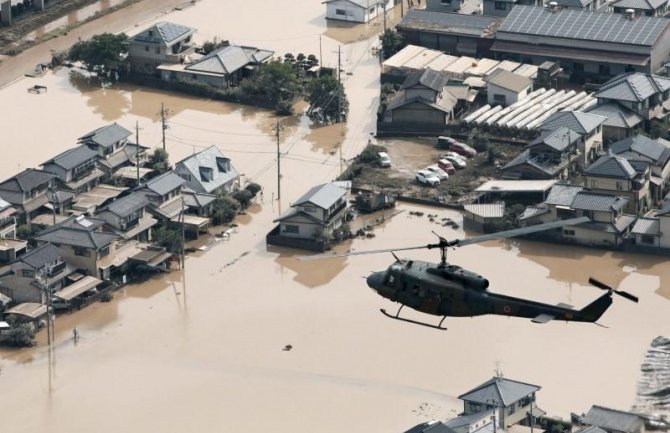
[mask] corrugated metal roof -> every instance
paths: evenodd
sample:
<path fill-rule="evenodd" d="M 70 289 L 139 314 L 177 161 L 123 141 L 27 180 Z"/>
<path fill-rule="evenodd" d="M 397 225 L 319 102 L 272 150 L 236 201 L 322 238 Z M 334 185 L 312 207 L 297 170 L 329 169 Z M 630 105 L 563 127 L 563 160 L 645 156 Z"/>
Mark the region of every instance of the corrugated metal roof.
<path fill-rule="evenodd" d="M 601 157 L 588 167 L 587 167 L 584 174 L 591 176 L 597 176 L 632 179 L 636 176 L 636 170 L 627 159 L 618 156 L 610 155 Z"/>
<path fill-rule="evenodd" d="M 153 192 L 157 194 L 162 196 L 175 189 L 181 186 L 185 183 L 185 180 L 173 172 L 169 171 L 161 175 L 146 182 L 143 186 Z"/>
<path fill-rule="evenodd" d="M 553 114 L 540 125 L 540 129 L 552 131 L 562 127 L 566 127 L 580 134 L 586 134 L 594 131 L 597 127 L 605 122 L 606 118 L 603 116 L 575 111 L 561 111 Z"/>
<path fill-rule="evenodd" d="M 623 128 L 632 128 L 640 124 L 644 119 L 638 114 L 614 101 L 613 101 L 600 105 L 594 107 L 588 111 L 589 113 L 606 117 L 607 119 L 603 124 L 603 126 L 607 126 Z"/>
<path fill-rule="evenodd" d="M 664 5 L 668 3 L 668 0 L 619 0 L 610 5 L 612 7 L 617 8 L 645 10 L 646 11 L 651 11 L 655 10 Z"/>
<path fill-rule="evenodd" d="M 492 405 L 496 407 L 505 407 L 539 390 L 539 386 L 500 377 L 495 377 L 479 386 L 457 397 L 462 400 Z"/>
<path fill-rule="evenodd" d="M 653 95 L 670 89 L 670 78 L 638 72 L 633 72 L 618 76 L 603 84 L 593 96 L 599 98 L 637 102 L 641 102 Z"/>
<path fill-rule="evenodd" d="M 22 192 L 28 192 L 37 187 L 45 184 L 56 177 L 54 174 L 39 170 L 31 169 L 27 169 L 13 177 L 8 179 L 0 184 L 0 190 L 4 190 Z"/>
<path fill-rule="evenodd" d="M 419 29 L 441 33 L 446 33 L 488 37 L 493 37 L 496 29 L 503 20 L 501 18 L 453 13 L 447 13 L 414 9 L 410 9 L 405 15 L 397 26 L 398 29 Z"/>
<path fill-rule="evenodd" d="M 603 13 L 570 9 L 566 10 L 551 11 L 541 6 L 516 5 L 505 18 L 497 33 L 497 38 L 506 33 L 511 33 L 552 37 L 566 39 L 573 39 L 648 46 L 653 45 L 670 25 L 670 21 L 660 18 L 641 16 L 631 20 L 621 14 Z"/>
<path fill-rule="evenodd" d="M 132 133 L 130 131 L 116 123 L 111 123 L 113 124 L 106 125 L 96 129 L 84 135 L 77 140 L 81 143 L 91 143 L 105 148 L 109 147 L 118 142 L 129 137 Z"/>
<path fill-rule="evenodd" d="M 168 22 L 160 22 L 146 29 L 129 39 L 132 44 L 133 41 L 168 46 L 177 41 L 185 38 L 194 33 L 196 29 L 179 24 Z"/>
<path fill-rule="evenodd" d="M 67 170 L 73 169 L 79 165 L 97 158 L 98 154 L 97 152 L 91 149 L 86 145 L 83 144 L 68 150 L 41 164 L 42 166 L 46 166 L 50 164 L 54 164 Z"/>
<path fill-rule="evenodd" d="M 441 92 L 447 84 L 448 78 L 443 74 L 437 71 L 430 69 L 426 69 L 424 70 L 414 71 L 408 75 L 399 90 L 404 90 L 415 85 L 420 84 L 437 92 Z"/>
<path fill-rule="evenodd" d="M 485 218 L 501 218 L 504 216 L 505 206 L 505 202 L 500 203 L 482 204 L 464 204 L 464 210 L 473 214 L 474 215 Z"/>
<path fill-rule="evenodd" d="M 485 77 L 484 81 L 490 84 L 518 93 L 529 88 L 532 84 L 532 80 L 530 78 L 507 71 L 503 69 L 497 69 Z"/>
<path fill-rule="evenodd" d="M 296 206 L 311 203 L 323 209 L 328 209 L 344 196 L 346 194 L 346 190 L 331 183 L 318 185 L 312 188 L 295 202 L 294 202 L 292 206 Z"/>
<path fill-rule="evenodd" d="M 552 205 L 563 206 L 570 206 L 573 201 L 575 197 L 579 192 L 583 190 L 582 186 L 575 185 L 559 184 L 555 184 L 552 188 L 547 197 L 545 203 Z"/>
<path fill-rule="evenodd" d="M 639 415 L 624 411 L 616 410 L 594 405 L 584 417 L 585 420 L 593 425 L 600 427 L 607 430 L 613 430 L 631 433 L 639 423 L 643 422 L 643 418 Z"/>
<path fill-rule="evenodd" d="M 636 234 L 647 235 L 655 235 L 660 236 L 660 220 L 657 218 L 652 218 L 638 217 L 630 233 Z"/>
<path fill-rule="evenodd" d="M 627 204 L 628 199 L 607 194 L 602 194 L 585 191 L 580 191 L 575 196 L 570 206 L 574 209 L 605 212 L 621 210 Z"/>
<path fill-rule="evenodd" d="M 230 161 L 214 144 L 208 148 L 184 159 L 176 164 L 176 168 L 184 168 L 191 173 L 192 179 L 198 183 L 203 190 L 198 192 L 211 193 L 222 186 L 230 183 L 239 178 L 239 174 Z M 201 168 L 209 169 L 210 176 L 201 176 Z"/>

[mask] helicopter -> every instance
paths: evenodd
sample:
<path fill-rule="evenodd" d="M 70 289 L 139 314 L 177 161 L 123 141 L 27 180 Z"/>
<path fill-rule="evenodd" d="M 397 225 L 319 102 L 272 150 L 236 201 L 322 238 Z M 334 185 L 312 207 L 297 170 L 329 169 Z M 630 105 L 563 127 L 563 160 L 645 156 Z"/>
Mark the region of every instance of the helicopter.
<path fill-rule="evenodd" d="M 569 305 L 561 303 L 553 305 L 496 293 L 488 291 L 489 281 L 481 275 L 447 262 L 447 250 L 490 240 L 508 238 L 590 221 L 589 217 L 579 217 L 488 234 L 465 239 L 448 240 L 433 232 L 439 239 L 438 243 L 409 247 L 361 251 L 338 254 L 324 254 L 300 257 L 299 260 L 311 260 L 390 252 L 396 260 L 385 270 L 371 273 L 366 279 L 369 287 L 383 297 L 401 304 L 395 315 L 383 309 L 379 310 L 386 316 L 392 319 L 446 331 L 442 324 L 447 317 L 470 317 L 490 314 L 528 318 L 535 323 L 546 323 L 553 320 L 596 323 L 612 303 L 614 294 L 637 303 L 639 299 L 630 293 L 615 289 L 593 278 L 589 278 L 589 283 L 607 292 L 580 310 Z M 409 259 L 400 259 L 394 252 L 419 249 L 440 249 L 440 263 Z M 399 316 L 405 306 L 423 313 L 443 317 L 437 325 Z"/>

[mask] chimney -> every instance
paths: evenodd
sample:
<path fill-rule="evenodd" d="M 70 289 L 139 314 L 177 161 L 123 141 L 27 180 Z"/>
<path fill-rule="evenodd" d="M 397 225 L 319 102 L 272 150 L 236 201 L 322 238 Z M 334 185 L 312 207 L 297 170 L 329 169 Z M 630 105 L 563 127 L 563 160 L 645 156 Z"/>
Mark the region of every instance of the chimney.
<path fill-rule="evenodd" d="M 556 1 L 553 1 L 549 2 L 549 10 L 552 12 L 556 12 L 558 9 L 558 4 Z"/>
<path fill-rule="evenodd" d="M 633 20 L 635 17 L 635 10 L 633 9 L 626 9 L 624 12 L 624 17 L 629 20 Z"/>

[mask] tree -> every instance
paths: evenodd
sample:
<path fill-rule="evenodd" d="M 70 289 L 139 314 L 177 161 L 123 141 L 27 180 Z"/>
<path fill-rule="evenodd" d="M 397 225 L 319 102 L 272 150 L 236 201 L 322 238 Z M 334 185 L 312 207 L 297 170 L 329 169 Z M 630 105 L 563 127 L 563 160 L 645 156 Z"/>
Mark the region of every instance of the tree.
<path fill-rule="evenodd" d="M 240 190 L 234 191 L 231 195 L 232 198 L 238 201 L 242 209 L 246 209 L 251 203 L 251 199 L 253 198 L 253 194 L 248 190 L 244 189 L 245 190 Z"/>
<path fill-rule="evenodd" d="M 252 196 L 256 196 L 256 195 L 262 188 L 259 184 L 252 182 L 251 182 L 245 186 L 245 190 L 249 191 L 252 195 Z"/>
<path fill-rule="evenodd" d="M 277 111 L 284 112 L 287 106 L 291 107 L 294 100 L 301 92 L 301 88 L 295 71 L 291 63 L 285 63 L 281 61 L 273 61 L 263 65 L 255 79 L 246 79 L 242 81 L 241 86 L 243 91 L 247 94 L 264 96 L 270 104 L 274 106 Z"/>
<path fill-rule="evenodd" d="M 214 212 L 213 216 L 215 224 L 221 224 L 229 222 L 233 220 L 237 214 L 240 208 L 240 203 L 233 198 L 227 195 L 221 195 L 215 200 L 214 205 Z"/>
<path fill-rule="evenodd" d="M 118 35 L 108 33 L 105 33 L 93 36 L 90 40 L 77 42 L 71 47 L 68 57 L 71 61 L 81 61 L 90 72 L 94 72 L 100 75 L 106 75 L 110 76 L 112 72 L 121 72 L 127 70 L 126 55 L 128 51 L 127 36 L 124 32 Z"/>
<path fill-rule="evenodd" d="M 349 104 L 342 84 L 334 77 L 324 75 L 309 82 L 307 89 L 307 100 L 310 104 L 309 113 L 310 117 L 318 119 L 322 121 L 341 121 L 346 120 Z"/>
<path fill-rule="evenodd" d="M 179 229 L 170 228 L 166 225 L 161 225 L 158 229 L 154 230 L 154 238 L 155 242 L 166 247 L 170 252 L 176 253 L 181 251 L 181 244 L 182 239 L 181 230 Z"/>
<path fill-rule="evenodd" d="M 393 29 L 388 28 L 380 36 L 380 40 L 382 48 L 383 59 L 388 59 L 405 46 L 402 36 L 398 32 Z"/>
<path fill-rule="evenodd" d="M 169 155 L 166 151 L 161 148 L 156 148 L 150 156 L 149 159 L 148 164 L 151 169 L 159 171 L 162 174 L 169 170 Z"/>
<path fill-rule="evenodd" d="M 201 54 L 206 55 L 220 48 L 230 45 L 230 42 L 227 40 L 219 40 L 216 36 L 213 40 L 209 40 L 203 43 L 202 46 L 199 50 Z"/>

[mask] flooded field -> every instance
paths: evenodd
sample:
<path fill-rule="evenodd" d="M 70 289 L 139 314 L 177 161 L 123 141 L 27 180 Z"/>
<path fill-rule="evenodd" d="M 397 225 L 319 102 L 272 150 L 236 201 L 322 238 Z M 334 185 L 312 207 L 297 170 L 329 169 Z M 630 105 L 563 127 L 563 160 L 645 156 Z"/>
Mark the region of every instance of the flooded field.
<path fill-rule="evenodd" d="M 565 302 L 580 308 L 602 292 L 585 284 L 590 275 L 641 297 L 639 305 L 617 299 L 601 321 L 607 328 L 584 324 L 550 323 L 538 326 L 526 320 L 497 317 L 446 319 L 446 333 L 384 319 L 377 309 L 395 307 L 368 289 L 362 277 L 388 266 L 394 258 L 387 254 L 313 262 L 298 262 L 296 251 L 265 247 L 265 235 L 274 225 L 273 220 L 310 186 L 336 178 L 343 164 L 362 149 L 374 127 L 378 93 L 379 65 L 371 50 L 377 41 L 363 37 L 376 27 L 326 26 L 321 1 L 279 3 L 253 0 L 241 4 L 219 0 L 202 0 L 193 7 L 161 18 L 197 27 L 200 40 L 220 37 L 277 51 L 319 55 L 319 39 L 324 64 L 334 67 L 341 44 L 346 89 L 352 106 L 347 126 L 317 127 L 299 115 L 280 119 L 264 110 L 127 86 L 99 89 L 81 72 L 64 69 L 37 79 L 24 79 L 0 90 L 0 128 L 11 133 L 0 162 L 2 178 L 38 164 L 74 145 L 79 136 L 106 123 L 117 122 L 131 130 L 138 122 L 140 143 L 153 147 L 160 145 L 159 104 L 170 110 L 167 149 L 173 162 L 214 143 L 220 147 L 246 179 L 265 186 L 264 196 L 239 221 L 239 229 L 228 241 L 212 241 L 206 250 L 187 256 L 186 270 L 123 288 L 111 301 L 56 319 L 56 348 L 48 352 L 42 337 L 34 350 L 0 351 L 0 414 L 3 432 L 232 431 L 307 431 L 317 424 L 323 432 L 403 431 L 426 419 L 454 417 L 463 407 L 455 397 L 493 376 L 497 363 L 507 377 L 541 385 L 537 404 L 550 414 L 567 418 L 570 411 L 583 412 L 594 403 L 628 410 L 634 401 L 640 363 L 652 338 L 668 332 L 670 268 L 664 259 L 518 241 L 493 242 L 450 251 L 450 261 L 489 277 L 493 291 L 552 303 Z M 374 239 L 356 240 L 342 248 L 371 249 L 419 245 L 435 241 L 431 229 L 450 239 L 467 235 L 408 214 L 417 207 L 401 205 L 402 212 L 376 228 Z M 273 126 L 281 121 L 281 201 L 277 201 L 276 145 Z M 46 85 L 49 92 L 36 96 L 25 91 L 34 84 Z M 437 261 L 435 252 L 417 251 L 412 257 Z M 420 209 L 460 221 L 457 213 Z M 82 336 L 76 345 L 71 336 L 75 324 Z"/>

